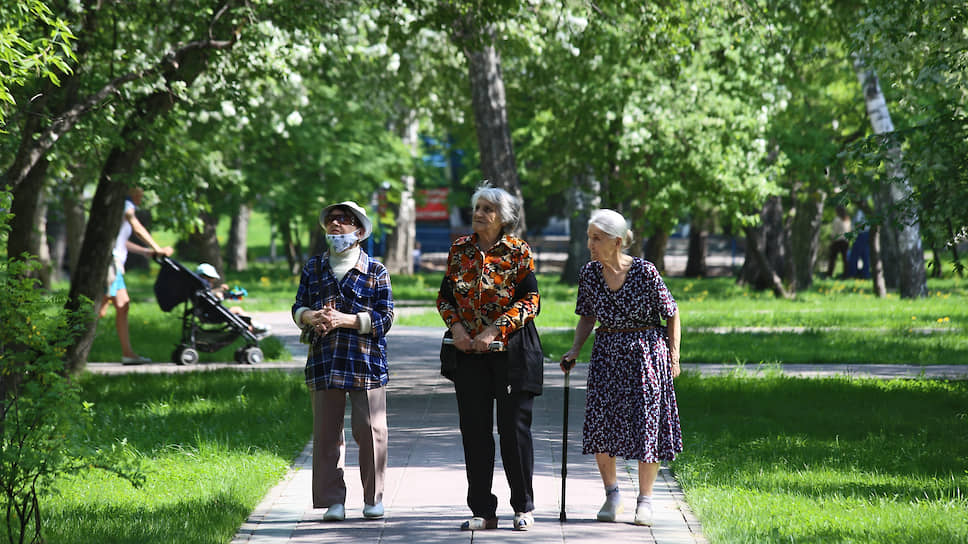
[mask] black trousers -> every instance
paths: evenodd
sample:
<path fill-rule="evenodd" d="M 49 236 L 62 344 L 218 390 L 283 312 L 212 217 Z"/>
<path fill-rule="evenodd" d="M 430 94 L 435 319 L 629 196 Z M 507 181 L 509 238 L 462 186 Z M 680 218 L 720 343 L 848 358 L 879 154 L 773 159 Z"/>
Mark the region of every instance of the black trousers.
<path fill-rule="evenodd" d="M 534 395 L 528 392 L 510 392 L 507 379 L 508 360 L 505 352 L 490 354 L 465 354 L 458 351 L 458 363 L 454 377 L 454 381 L 458 405 L 468 487 L 467 502 L 474 516 L 491 518 L 496 516 L 497 498 L 492 492 L 495 457 L 495 447 L 493 433 L 495 400 L 502 462 L 510 489 L 510 503 L 515 512 L 528 512 L 533 510 L 533 474 L 534 458 L 531 428 Z"/>

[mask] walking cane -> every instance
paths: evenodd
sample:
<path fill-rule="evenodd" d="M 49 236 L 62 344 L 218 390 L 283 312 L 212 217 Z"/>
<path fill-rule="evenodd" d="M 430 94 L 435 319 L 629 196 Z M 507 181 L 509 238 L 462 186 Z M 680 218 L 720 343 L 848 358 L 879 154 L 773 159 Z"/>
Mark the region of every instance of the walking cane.
<path fill-rule="evenodd" d="M 569 371 L 565 373 L 564 383 L 563 410 L 562 441 L 562 459 L 561 476 L 562 480 L 561 495 L 561 507 L 559 519 L 562 523 L 567 522 L 566 509 L 566 490 L 567 468 L 567 447 L 568 425 L 569 400 L 570 380 L 570 367 Z M 563 358 L 561 363 L 566 363 Z M 574 366 L 574 360 L 571 365 Z"/>

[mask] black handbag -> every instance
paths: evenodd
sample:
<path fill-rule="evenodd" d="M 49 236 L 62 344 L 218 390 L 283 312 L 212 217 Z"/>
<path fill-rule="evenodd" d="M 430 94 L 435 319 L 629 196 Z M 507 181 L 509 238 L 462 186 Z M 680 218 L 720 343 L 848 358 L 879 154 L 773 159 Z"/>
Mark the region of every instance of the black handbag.
<path fill-rule="evenodd" d="M 452 382 L 454 379 L 454 375 L 457 365 L 457 349 L 452 342 L 446 342 L 447 339 L 452 340 L 452 333 L 449 328 L 445 332 L 441 343 L 440 354 L 441 367 L 440 374 Z M 457 306 L 456 300 L 453 295 L 453 287 L 451 283 L 445 275 L 441 282 L 440 292 L 441 296 L 451 304 L 455 309 Z"/>
<path fill-rule="evenodd" d="M 455 372 L 457 365 L 457 349 L 452 342 L 441 341 L 440 355 L 441 367 L 440 371 L 441 375 L 453 382 Z M 444 334 L 444 339 L 452 339 L 452 332 L 448 329 Z"/>
<path fill-rule="evenodd" d="M 537 396 L 542 393 L 543 379 L 544 357 L 539 335 L 533 319 L 530 319 L 520 328 L 509 335 L 507 346 L 508 358 L 508 383 L 513 391 L 522 391 L 529 392 Z M 513 301 L 517 301 L 530 292 L 537 292 L 537 281 L 532 271 L 522 282 L 516 285 Z M 540 299 L 536 315 L 540 314 Z"/>

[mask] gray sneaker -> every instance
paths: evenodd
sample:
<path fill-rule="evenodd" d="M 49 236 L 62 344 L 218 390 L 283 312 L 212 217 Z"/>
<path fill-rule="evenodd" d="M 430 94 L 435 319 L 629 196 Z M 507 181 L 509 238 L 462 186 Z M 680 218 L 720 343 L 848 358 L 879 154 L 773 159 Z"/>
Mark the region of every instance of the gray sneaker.
<path fill-rule="evenodd" d="M 597 514 L 597 521 L 612 522 L 616 521 L 618 515 L 624 511 L 624 507 L 620 501 L 614 501 L 607 499 Z"/>
<path fill-rule="evenodd" d="M 385 513 L 383 504 L 380 502 L 374 505 L 364 505 L 363 512 L 364 518 L 369 519 L 378 519 L 383 518 Z"/>
<path fill-rule="evenodd" d="M 329 507 L 323 517 L 323 521 L 343 521 L 345 518 L 345 509 L 343 504 L 334 504 Z"/>

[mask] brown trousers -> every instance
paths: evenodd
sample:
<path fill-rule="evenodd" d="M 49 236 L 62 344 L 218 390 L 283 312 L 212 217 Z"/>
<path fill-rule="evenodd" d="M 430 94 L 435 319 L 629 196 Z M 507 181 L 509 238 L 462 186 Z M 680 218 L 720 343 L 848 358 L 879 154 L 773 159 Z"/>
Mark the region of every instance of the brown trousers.
<path fill-rule="evenodd" d="M 327 390 L 312 391 L 313 425 L 312 495 L 314 508 L 326 508 L 335 504 L 344 504 L 346 499 L 346 485 L 344 479 L 345 444 L 344 433 L 345 400 L 348 394 L 351 404 L 351 423 L 352 435 L 359 448 L 359 468 L 363 487 L 364 501 L 368 506 L 382 502 L 387 464 L 387 444 L 388 432 L 386 412 L 386 389 L 382 387 L 365 391 Z"/>

